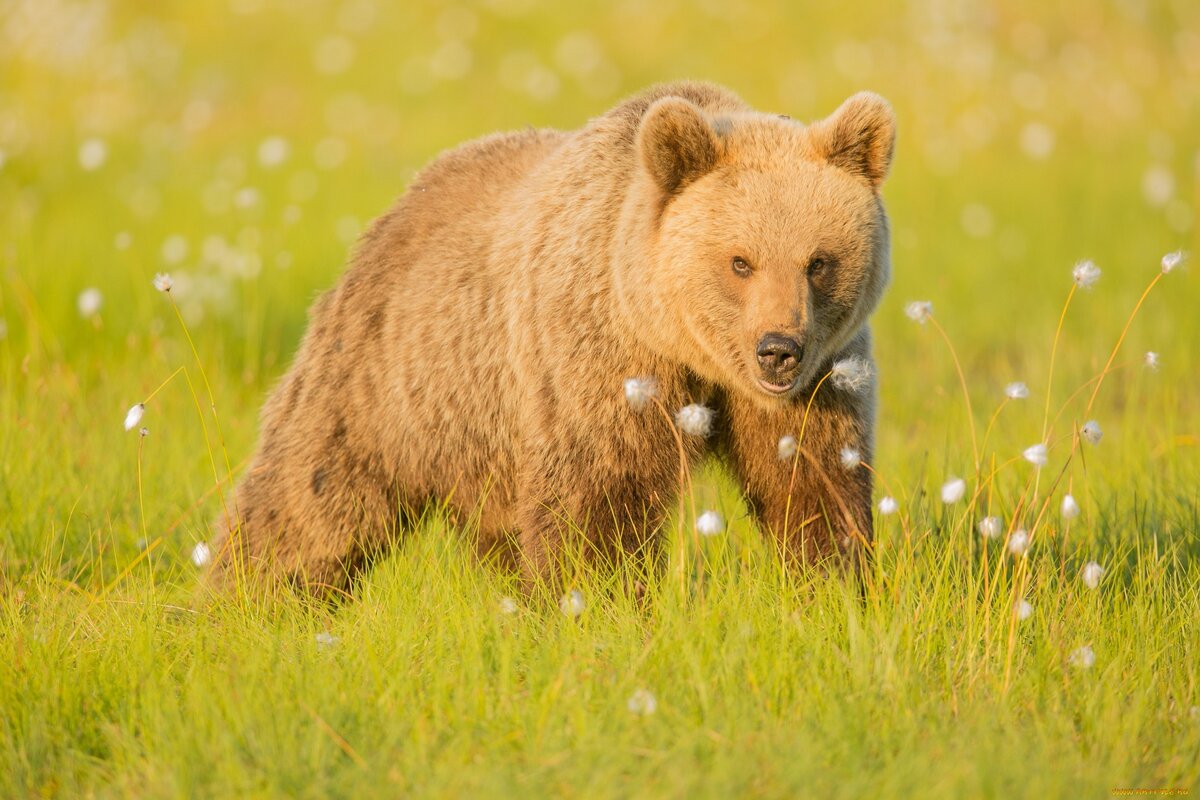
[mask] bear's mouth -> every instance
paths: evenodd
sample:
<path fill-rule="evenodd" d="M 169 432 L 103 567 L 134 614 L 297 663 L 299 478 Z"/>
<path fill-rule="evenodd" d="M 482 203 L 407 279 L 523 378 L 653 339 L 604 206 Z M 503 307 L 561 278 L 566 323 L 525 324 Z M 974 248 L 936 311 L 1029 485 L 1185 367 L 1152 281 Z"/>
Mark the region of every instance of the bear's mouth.
<path fill-rule="evenodd" d="M 774 395 L 782 395 L 790 391 L 794 386 L 796 382 L 795 378 L 789 381 L 782 383 L 774 383 L 760 377 L 758 381 L 761 388 L 768 393 Z"/>

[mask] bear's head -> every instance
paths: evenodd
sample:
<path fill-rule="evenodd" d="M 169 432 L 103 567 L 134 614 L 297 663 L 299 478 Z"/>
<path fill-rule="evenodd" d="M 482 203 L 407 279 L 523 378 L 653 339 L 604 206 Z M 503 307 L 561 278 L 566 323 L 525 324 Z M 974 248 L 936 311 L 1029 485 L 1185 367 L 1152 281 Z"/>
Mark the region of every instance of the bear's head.
<path fill-rule="evenodd" d="M 878 190 L 890 167 L 895 133 L 894 115 L 888 103 L 877 95 L 862 92 L 848 99 L 832 116 L 807 126 L 783 117 L 748 111 L 712 114 L 682 97 L 663 97 L 652 104 L 642 116 L 636 137 L 637 175 L 622 214 L 620 235 L 624 250 L 618 255 L 617 290 L 626 314 L 639 321 L 639 336 L 664 356 L 678 360 L 702 377 L 770 404 L 799 395 L 862 330 L 890 278 L 889 228 Z"/>

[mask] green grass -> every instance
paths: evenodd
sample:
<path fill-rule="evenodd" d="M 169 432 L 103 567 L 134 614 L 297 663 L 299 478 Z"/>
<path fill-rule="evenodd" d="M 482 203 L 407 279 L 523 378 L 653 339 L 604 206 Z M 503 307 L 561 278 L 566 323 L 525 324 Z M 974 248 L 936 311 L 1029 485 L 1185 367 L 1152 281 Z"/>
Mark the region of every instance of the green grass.
<path fill-rule="evenodd" d="M 0 669 L 0 796 L 95 796 L 1107 796 L 1115 789 L 1200 788 L 1200 402 L 1193 359 L 1200 348 L 1194 267 L 1164 276 L 1134 320 L 1093 410 L 1071 392 L 1099 373 L 1164 251 L 1199 250 L 1200 8 L 1186 3 L 1072 3 L 1053 13 L 1032 2 L 936 14 L 939 4 L 878 4 L 868 12 L 767 3 L 546 4 L 508 0 L 450 10 L 431 3 L 192 3 L 67 5 L 0 2 Z M 895 281 L 874 323 L 882 384 L 877 469 L 903 510 L 878 522 L 878 556 L 864 596 L 841 578 L 782 574 L 725 475 L 711 468 L 697 480 L 697 507 L 721 509 L 730 529 L 696 546 L 671 523 L 671 558 L 659 575 L 581 575 L 587 609 L 576 621 L 537 601 L 502 614 L 511 579 L 473 561 L 468 534 L 431 517 L 334 608 L 284 596 L 263 603 L 202 603 L 189 554 L 218 510 L 213 482 L 252 451 L 258 406 L 291 357 L 313 294 L 335 281 L 351 238 L 437 150 L 482 133 L 529 124 L 574 127 L 646 83 L 686 75 L 725 82 L 757 106 L 811 120 L 860 87 L 878 90 L 895 103 L 902 135 L 885 194 L 894 226 Z M 1072 298 L 1058 348 L 1051 398 L 1057 438 L 1094 416 L 1106 435 L 1068 460 L 1070 438 L 1057 440 L 1035 496 L 1050 503 L 1023 565 L 971 531 L 979 511 L 937 500 L 947 475 L 974 476 L 967 422 L 952 358 L 935 330 L 904 318 L 905 301 L 929 298 L 964 367 L 980 435 L 1010 380 L 1026 380 L 1033 397 L 1004 406 L 987 447 L 1003 467 L 980 502 L 1030 528 L 1033 469 L 1018 456 L 1041 437 L 1051 346 L 1075 261 L 1090 256 L 1105 270 L 1099 285 Z M 169 270 L 200 359 L 196 361 L 168 300 L 149 286 L 156 271 Z M 121 430 L 122 416 L 183 367 L 148 403 L 145 440 Z M 258 145 L 271 134 L 287 138 L 291 155 L 277 168 L 258 163 Z M 83 171 L 76 152 L 90 135 L 108 144 L 105 164 Z M 1049 158 L 1026 153 L 1032 123 L 1054 131 Z M 93 285 L 105 298 L 98 317 L 82 319 L 75 298 Z M 638 688 L 654 693 L 657 713 L 635 716 L 626 703 Z M 1056 511 L 1068 485 L 1084 512 L 1067 527 Z M 190 245 L 182 262 L 165 263 L 162 243 L 178 234 Z M 1078 575 L 1089 559 L 1106 567 L 1094 591 Z M 219 444 L 202 377 L 210 380 L 226 447 Z M 638 576 L 650 584 L 641 606 L 621 589 Z M 1035 611 L 1021 622 L 1010 611 L 1021 594 Z M 1089 645 L 1094 666 L 1074 666 L 1070 653 Z M 318 70 L 346 52 L 354 55 L 339 73 Z M 1162 354 L 1158 372 L 1140 366 L 1145 350 Z M 240 255 L 218 259 L 217 235 Z"/>

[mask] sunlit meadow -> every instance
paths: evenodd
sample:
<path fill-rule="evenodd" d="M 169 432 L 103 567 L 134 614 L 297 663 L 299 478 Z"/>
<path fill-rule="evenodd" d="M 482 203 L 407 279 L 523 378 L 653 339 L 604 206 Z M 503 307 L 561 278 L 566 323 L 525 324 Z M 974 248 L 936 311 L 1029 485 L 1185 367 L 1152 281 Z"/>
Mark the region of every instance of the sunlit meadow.
<path fill-rule="evenodd" d="M 520 796 L 1081 797 L 1140 790 L 1200 792 L 1200 322 L 1194 261 L 1200 210 L 1200 6 L 1193 2 L 912 2 L 859 5 L 770 2 L 395 3 L 246 0 L 144 3 L 0 0 L 0 796 Z M 334 281 L 354 239 L 438 150 L 483 133 L 526 126 L 576 127 L 645 84 L 683 76 L 724 82 L 756 106 L 806 120 L 827 114 L 856 89 L 875 89 L 895 104 L 901 136 L 885 195 L 893 223 L 894 282 L 875 320 L 881 400 L 875 462 L 845 452 L 842 467 L 876 473 L 876 551 L 863 585 L 817 574 L 784 575 L 725 474 L 706 467 L 668 526 L 670 560 L 657 574 L 581 574 L 563 599 L 525 600 L 510 577 L 474 561 L 469 535 L 433 515 L 338 604 L 289 597 L 210 603 L 195 588 L 210 528 L 255 442 L 257 409 L 296 346 L 311 298 Z M 803 441 L 781 441 L 780 458 L 798 459 Z M 648 589 L 640 602 L 624 589 L 640 580 Z"/>

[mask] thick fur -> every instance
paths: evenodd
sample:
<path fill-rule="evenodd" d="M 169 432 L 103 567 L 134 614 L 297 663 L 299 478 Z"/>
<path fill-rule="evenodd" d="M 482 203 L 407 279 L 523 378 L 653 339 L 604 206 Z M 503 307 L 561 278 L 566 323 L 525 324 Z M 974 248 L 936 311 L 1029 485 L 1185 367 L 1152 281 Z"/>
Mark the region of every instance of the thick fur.
<path fill-rule="evenodd" d="M 675 432 L 660 409 L 632 410 L 622 394 L 626 377 L 654 377 L 666 411 L 699 401 L 715 409 L 715 430 L 709 439 L 683 436 L 691 463 L 711 451 L 728 462 L 763 525 L 795 559 L 811 562 L 852 551 L 871 536 L 870 482 L 867 470 L 843 471 L 837 454 L 846 445 L 871 458 L 875 391 L 843 392 L 827 381 L 815 396 L 796 468 L 776 455 L 780 436 L 799 435 L 811 389 L 838 356 L 871 356 L 867 321 L 889 278 L 888 230 L 878 191 L 891 159 L 894 124 L 889 106 L 875 95 L 857 95 L 829 118 L 811 126 L 751 109 L 727 90 L 707 84 L 681 83 L 654 87 L 573 132 L 542 130 L 489 136 L 445 153 L 419 174 L 405 195 L 364 234 L 340 283 L 313 305 L 310 324 L 294 363 L 263 409 L 260 446 L 236 496 L 241 521 L 227 525 L 214 547 L 213 577 L 220 581 L 241 570 L 287 578 L 309 588 L 341 586 L 433 502 L 476 524 L 482 549 L 514 540 L 527 578 L 553 578 L 557 556 L 574 545 L 597 557 L 649 549 L 681 486 Z M 785 332 L 805 345 L 800 379 L 786 396 L 772 396 L 760 387 L 754 347 L 765 332 Z M 729 268 L 734 255 L 754 266 L 744 278 Z M 805 269 L 817 256 L 828 266 L 811 277 Z"/>

